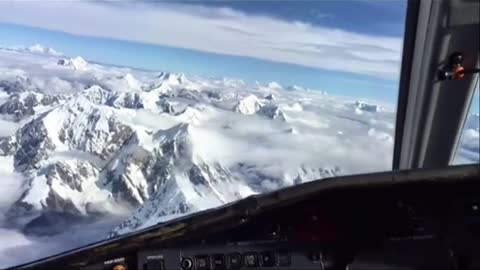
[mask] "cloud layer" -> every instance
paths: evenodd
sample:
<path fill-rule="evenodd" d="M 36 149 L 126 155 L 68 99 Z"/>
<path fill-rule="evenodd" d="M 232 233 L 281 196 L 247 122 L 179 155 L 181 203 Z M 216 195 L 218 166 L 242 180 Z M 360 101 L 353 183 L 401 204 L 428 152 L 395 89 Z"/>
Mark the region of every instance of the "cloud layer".
<path fill-rule="evenodd" d="M 209 8 L 198 6 L 152 3 L 122 3 L 114 2 L 94 3 L 89 1 L 83 2 L 33 2 L 0 2 L 0 9 L 9 11 L 0 13 L 0 22 L 12 23 L 89 36 L 103 37 L 168 46 L 190 49 L 206 52 L 252 57 L 260 59 L 293 64 L 329 70 L 371 75 L 384 78 L 394 78 L 398 76 L 401 53 L 401 38 L 396 38 L 355 33 L 343 30 L 316 26 L 300 21 L 288 21 L 265 16 L 247 14 L 228 8 Z"/>

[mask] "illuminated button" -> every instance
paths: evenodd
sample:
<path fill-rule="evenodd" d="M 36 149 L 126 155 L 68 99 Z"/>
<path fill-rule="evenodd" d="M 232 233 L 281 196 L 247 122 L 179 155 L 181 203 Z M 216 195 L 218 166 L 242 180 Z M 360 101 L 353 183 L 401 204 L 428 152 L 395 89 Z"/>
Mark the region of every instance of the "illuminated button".
<path fill-rule="evenodd" d="M 221 254 L 217 254 L 212 256 L 212 261 L 213 269 L 216 270 L 223 270 L 226 268 L 225 257 L 225 256 Z"/>
<path fill-rule="evenodd" d="M 287 252 L 279 252 L 278 255 L 278 265 L 281 266 L 290 266 L 291 264 L 291 258 L 289 253 Z"/>
<path fill-rule="evenodd" d="M 262 266 L 267 267 L 273 267 L 275 264 L 275 256 L 273 252 L 262 252 L 260 256 L 261 256 L 261 258 Z"/>
<path fill-rule="evenodd" d="M 195 257 L 196 263 L 196 270 L 210 270 L 210 261 L 208 256 L 197 256 Z"/>
<path fill-rule="evenodd" d="M 245 253 L 244 256 L 245 265 L 248 267 L 254 267 L 258 266 L 258 258 L 257 253 L 252 252 L 250 253 Z"/>
<path fill-rule="evenodd" d="M 233 253 L 228 255 L 229 268 L 232 269 L 239 269 L 242 265 L 242 257 L 240 253 Z"/>
<path fill-rule="evenodd" d="M 193 263 L 192 259 L 188 258 L 182 258 L 180 265 L 181 265 L 181 269 L 184 270 L 189 270 L 193 268 Z"/>
<path fill-rule="evenodd" d="M 127 267 L 126 266 L 121 264 L 116 264 L 118 265 L 113 266 L 112 270 L 127 270 Z"/>

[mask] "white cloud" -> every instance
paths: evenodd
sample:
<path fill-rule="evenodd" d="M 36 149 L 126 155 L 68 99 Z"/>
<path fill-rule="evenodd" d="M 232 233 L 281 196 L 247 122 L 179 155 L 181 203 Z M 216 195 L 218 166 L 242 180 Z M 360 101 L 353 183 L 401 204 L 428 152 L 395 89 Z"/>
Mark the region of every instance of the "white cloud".
<path fill-rule="evenodd" d="M 20 263 L 18 258 L 19 253 L 14 252 L 10 252 L 11 249 L 17 249 L 22 250 L 22 248 L 29 246 L 32 242 L 26 238 L 23 234 L 15 230 L 0 227 L 0 237 L 2 245 L 0 245 L 0 267 L 6 267 L 13 266 Z M 22 256 L 25 254 L 21 252 Z M 38 250 L 42 250 L 43 246 L 42 249 L 36 249 Z"/>
<path fill-rule="evenodd" d="M 20 264 L 25 263 L 68 250 L 80 247 L 84 245 L 104 239 L 106 234 L 112 227 L 120 222 L 122 218 L 117 217 L 113 218 L 107 218 L 101 221 L 87 224 L 86 223 L 75 225 L 61 233 L 53 236 L 38 237 L 28 236 L 17 230 L 9 228 L 0 227 L 0 254 L 0 268 L 9 267 Z"/>
<path fill-rule="evenodd" d="M 0 22 L 5 22 L 38 27 L 83 35 L 103 37 L 177 47 L 230 55 L 245 56 L 330 70 L 372 75 L 384 78 L 395 78 L 398 74 L 401 55 L 401 38 L 396 38 L 355 33 L 339 29 L 315 26 L 302 22 L 291 22 L 259 15 L 250 15 L 228 8 L 209 8 L 196 6 L 150 3 L 117 3 L 108 2 L 104 3 L 55 1 L 47 2 L 32 2 L 0 2 L 0 9 L 9 11 L 0 13 Z"/>
<path fill-rule="evenodd" d="M 2 193 L 0 197 L 0 226 L 4 218 L 4 214 L 8 211 L 8 209 L 13 203 L 17 199 L 21 192 L 21 187 L 23 183 L 23 178 L 20 174 L 13 172 L 13 157 L 8 157 L 0 156 L 0 171 L 1 189 Z"/>
<path fill-rule="evenodd" d="M 0 127 L 1 125 L 0 132 L 0 137 L 4 137 L 9 136 L 15 133 L 15 132 L 20 126 L 20 124 L 12 121 L 10 121 L 0 118 Z M 0 99 L 0 103 L 1 105 L 1 101 Z"/>

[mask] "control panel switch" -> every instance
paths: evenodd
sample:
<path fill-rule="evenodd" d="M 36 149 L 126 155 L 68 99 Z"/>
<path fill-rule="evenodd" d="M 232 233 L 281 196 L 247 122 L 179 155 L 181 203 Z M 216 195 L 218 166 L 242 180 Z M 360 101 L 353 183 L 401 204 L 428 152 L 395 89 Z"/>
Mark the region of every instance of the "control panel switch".
<path fill-rule="evenodd" d="M 205 256 L 197 256 L 195 257 L 196 265 L 196 270 L 209 270 L 211 269 L 210 264 L 209 256 L 203 255 Z"/>
<path fill-rule="evenodd" d="M 245 266 L 250 267 L 257 267 L 258 265 L 258 258 L 257 253 L 253 252 L 248 252 L 250 253 L 245 253 L 244 256 Z"/>
<path fill-rule="evenodd" d="M 222 270 L 226 269 L 226 265 L 225 256 L 222 254 L 217 254 L 212 256 L 212 261 L 213 269 L 216 270 Z"/>
<path fill-rule="evenodd" d="M 243 264 L 242 263 L 242 257 L 240 253 L 230 253 L 232 254 L 228 254 L 228 261 L 229 269 L 237 269 L 241 268 Z"/>
<path fill-rule="evenodd" d="M 262 252 L 260 258 L 261 256 L 261 262 L 263 267 L 271 267 L 275 266 L 276 262 L 275 260 L 275 256 L 273 252 Z"/>
<path fill-rule="evenodd" d="M 193 269 L 193 262 L 191 258 L 182 258 L 180 265 L 182 270 L 189 270 Z"/>

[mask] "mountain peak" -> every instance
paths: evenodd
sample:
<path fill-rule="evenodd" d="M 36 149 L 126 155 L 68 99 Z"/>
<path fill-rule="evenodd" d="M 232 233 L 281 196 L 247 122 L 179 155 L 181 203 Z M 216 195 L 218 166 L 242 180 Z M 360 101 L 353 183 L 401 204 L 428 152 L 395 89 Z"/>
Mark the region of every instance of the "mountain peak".
<path fill-rule="evenodd" d="M 192 128 L 190 124 L 188 123 L 181 123 L 179 124 L 174 126 L 168 129 L 164 130 L 157 131 L 154 137 L 160 138 L 171 139 L 182 138 L 186 136 L 191 132 Z"/>
<path fill-rule="evenodd" d="M 177 85 L 185 83 L 187 79 L 186 80 L 186 76 L 182 73 L 177 74 L 165 72 L 161 72 L 157 77 L 159 79 L 164 82 L 169 84 L 170 85 Z"/>
<path fill-rule="evenodd" d="M 34 45 L 27 47 L 26 50 L 31 53 L 35 53 L 49 55 L 56 56 L 60 56 L 63 54 L 51 48 L 42 46 L 43 45 L 38 44 L 34 44 Z"/>
<path fill-rule="evenodd" d="M 80 70 L 82 71 L 87 69 L 89 64 L 88 62 L 81 57 L 80 56 L 76 56 L 78 57 L 67 59 L 60 59 L 57 61 L 57 65 L 68 67 L 74 70 Z"/>
<path fill-rule="evenodd" d="M 258 97 L 252 94 L 245 97 L 240 100 L 237 104 L 234 109 L 235 111 L 245 115 L 250 115 L 254 114 L 260 109 L 261 105 L 260 101 L 259 101 Z"/>
<path fill-rule="evenodd" d="M 291 85 L 293 86 L 289 86 L 287 89 L 291 91 L 306 91 L 306 89 L 302 87 L 295 85 Z"/>
<path fill-rule="evenodd" d="M 0 47 L 0 49 L 6 50 L 8 51 L 12 51 L 31 54 L 49 56 L 62 56 L 63 54 L 51 48 L 38 44 L 34 44 L 34 45 L 22 47 Z"/>
<path fill-rule="evenodd" d="M 363 101 L 355 101 L 354 106 L 355 110 L 357 113 L 361 113 L 361 111 L 376 113 L 374 112 L 381 112 L 385 110 L 380 106 L 375 104 L 368 103 Z"/>
<path fill-rule="evenodd" d="M 283 87 L 280 84 L 274 81 L 270 82 L 267 85 L 268 88 L 276 89 L 280 89 Z"/>
<path fill-rule="evenodd" d="M 264 97 L 264 99 L 272 101 L 276 100 L 276 98 L 274 94 L 272 93 L 270 93 Z"/>
<path fill-rule="evenodd" d="M 105 104 L 110 97 L 110 92 L 102 88 L 101 86 L 97 85 L 91 85 L 83 90 L 83 96 L 92 102 L 99 105 L 104 104 Z"/>
<path fill-rule="evenodd" d="M 17 75 L 14 80 L 0 80 L 0 91 L 4 91 L 8 94 L 25 92 L 26 91 L 35 91 L 36 87 L 32 84 L 31 80 L 27 77 L 22 75 Z"/>
<path fill-rule="evenodd" d="M 262 105 L 259 111 L 259 114 L 263 115 L 271 119 L 278 119 L 285 122 L 286 120 L 286 118 L 284 113 L 277 105 L 271 104 L 267 104 L 263 106 Z"/>
<path fill-rule="evenodd" d="M 122 77 L 121 77 L 125 82 L 128 87 L 132 89 L 141 89 L 142 87 L 142 83 L 135 78 L 131 73 L 127 73 L 127 74 Z"/>

